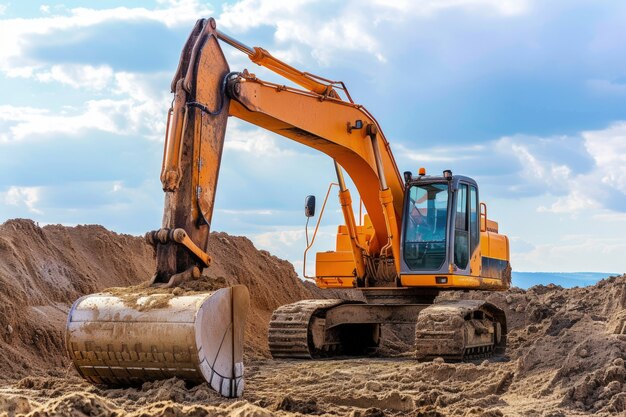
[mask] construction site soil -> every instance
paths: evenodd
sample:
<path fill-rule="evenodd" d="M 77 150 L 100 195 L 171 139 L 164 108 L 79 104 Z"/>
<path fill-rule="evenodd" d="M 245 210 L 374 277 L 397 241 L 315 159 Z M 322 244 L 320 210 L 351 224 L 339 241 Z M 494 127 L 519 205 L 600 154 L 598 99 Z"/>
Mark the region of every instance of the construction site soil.
<path fill-rule="evenodd" d="M 111 232 L 100 226 L 38 226 L 33 221 L 10 220 L 0 226 L 0 416 L 28 415 L 35 416 L 202 416 L 206 415 L 247 417 L 312 415 L 331 416 L 539 416 L 626 415 L 626 276 L 611 277 L 589 287 L 566 289 L 554 285 L 536 286 L 526 290 L 515 288 L 502 293 L 450 292 L 440 298 L 483 298 L 506 310 L 509 326 L 507 355 L 470 363 L 416 362 L 411 351 L 413 329 L 408 326 L 382 329 L 387 340 L 378 353 L 366 358 L 344 358 L 337 360 L 270 360 L 266 333 L 271 313 L 278 306 L 305 298 L 358 297 L 352 292 L 323 291 L 299 279 L 291 264 L 255 247 L 248 239 L 213 232 L 209 245 L 214 262 L 202 278 L 175 292 L 205 290 L 237 283 L 248 286 L 252 298 L 246 338 L 246 391 L 241 399 L 224 399 L 204 385 L 189 386 L 177 378 L 143 384 L 136 388 L 114 389 L 88 384 L 77 375 L 64 352 L 64 328 L 69 307 L 79 296 L 111 287 L 145 286 L 154 270 L 153 251 L 142 238 Z"/>

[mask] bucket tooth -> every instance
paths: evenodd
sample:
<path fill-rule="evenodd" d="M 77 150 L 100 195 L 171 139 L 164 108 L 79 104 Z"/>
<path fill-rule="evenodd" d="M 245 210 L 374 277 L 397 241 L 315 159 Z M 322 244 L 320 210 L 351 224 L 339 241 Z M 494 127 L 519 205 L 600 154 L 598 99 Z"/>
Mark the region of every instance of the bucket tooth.
<path fill-rule="evenodd" d="M 128 298 L 105 293 L 89 295 L 78 299 L 71 308 L 66 329 L 66 345 L 68 353 L 78 372 L 86 379 L 97 384 L 120 385 L 136 385 L 147 381 L 174 377 L 178 377 L 194 383 L 208 382 L 211 387 L 225 397 L 237 397 L 242 396 L 244 385 L 243 348 L 244 333 L 249 304 L 249 294 L 246 286 L 238 285 L 213 292 L 176 296 L 165 294 L 154 294 Z"/>

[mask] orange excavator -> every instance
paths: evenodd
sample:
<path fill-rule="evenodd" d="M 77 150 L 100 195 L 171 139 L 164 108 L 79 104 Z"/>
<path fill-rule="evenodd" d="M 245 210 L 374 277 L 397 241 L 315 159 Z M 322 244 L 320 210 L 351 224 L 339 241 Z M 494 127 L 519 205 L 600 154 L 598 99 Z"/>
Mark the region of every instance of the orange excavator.
<path fill-rule="evenodd" d="M 162 228 L 145 236 L 156 252 L 157 269 L 149 285 L 123 294 L 110 291 L 83 297 L 75 302 L 68 317 L 66 347 L 80 375 L 95 383 L 125 385 L 174 376 L 206 383 L 226 397 L 243 395 L 243 335 L 249 302 L 248 290 L 240 285 L 207 292 L 187 292 L 175 287 L 197 278 L 212 263 L 207 245 L 228 115 L 233 116 L 329 155 L 334 162 L 344 223 L 338 227 L 335 250 L 317 253 L 314 279 L 319 287 L 349 289 L 362 292 L 364 302 L 335 299 L 304 300 L 278 308 L 269 323 L 269 347 L 274 358 L 312 358 L 359 354 L 376 348 L 380 344 L 381 325 L 393 323 L 414 324 L 417 359 L 467 360 L 501 353 L 505 349 L 507 328 L 504 312 L 488 302 L 471 300 L 433 302 L 440 292 L 454 290 L 506 290 L 511 284 L 508 237 L 498 233 L 498 224 L 487 218 L 487 206 L 479 201 L 479 188 L 473 179 L 446 171 L 439 175 L 426 175 L 425 169 L 400 174 L 387 139 L 374 117 L 361 105 L 354 102 L 344 84 L 295 69 L 259 47 L 251 48 L 217 30 L 215 19 L 199 19 L 184 46 L 171 87 L 174 97 L 168 116 L 161 179 L 166 198 Z M 227 43 L 248 55 L 251 61 L 276 73 L 299 87 L 266 82 L 247 71 L 231 72 L 219 43 Z M 356 220 L 351 195 L 344 178 L 344 171 L 352 179 L 366 212 Z M 305 202 L 306 217 L 315 214 L 315 200 L 310 195 Z"/>

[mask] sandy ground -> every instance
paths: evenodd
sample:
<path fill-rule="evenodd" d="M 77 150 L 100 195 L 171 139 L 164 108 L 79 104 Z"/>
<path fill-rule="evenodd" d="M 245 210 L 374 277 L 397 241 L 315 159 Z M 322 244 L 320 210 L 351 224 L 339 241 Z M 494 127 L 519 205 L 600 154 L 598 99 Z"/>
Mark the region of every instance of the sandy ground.
<path fill-rule="evenodd" d="M 84 383 L 74 372 L 63 351 L 63 330 L 69 305 L 82 294 L 114 286 L 138 285 L 148 279 L 154 265 L 151 251 L 140 238 L 112 233 L 98 226 L 63 227 L 53 226 L 40 227 L 27 220 L 12 220 L 0 226 L 0 415 L 67 416 L 146 416 L 221 415 L 227 416 L 313 415 L 344 416 L 529 416 L 626 415 L 626 276 L 614 277 L 589 287 L 566 289 L 551 285 L 534 287 L 526 291 L 514 288 L 503 293 L 454 292 L 443 298 L 484 298 L 505 309 L 510 327 L 509 346 L 506 356 L 472 363 L 451 364 L 440 361 L 417 363 L 412 357 L 410 346 L 413 328 L 383 328 L 387 341 L 378 356 L 318 361 L 275 361 L 268 359 L 267 322 L 274 307 L 303 298 L 345 295 L 312 289 L 302 284 L 290 264 L 254 247 L 248 239 L 217 233 L 211 236 L 211 253 L 215 261 L 203 283 L 225 285 L 239 282 L 249 286 L 252 297 L 252 312 L 246 334 L 246 386 L 244 398 L 233 400 L 222 399 L 204 384 L 192 387 L 177 379 L 147 383 L 137 388 L 109 389 Z"/>

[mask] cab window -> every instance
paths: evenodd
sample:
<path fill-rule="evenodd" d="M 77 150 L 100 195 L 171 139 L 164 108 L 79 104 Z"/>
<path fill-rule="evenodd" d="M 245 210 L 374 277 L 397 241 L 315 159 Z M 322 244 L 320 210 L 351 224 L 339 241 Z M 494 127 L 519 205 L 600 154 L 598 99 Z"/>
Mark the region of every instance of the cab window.
<path fill-rule="evenodd" d="M 433 184 L 422 184 L 412 186 L 409 191 L 409 200 L 407 208 L 404 239 L 404 259 L 411 270 L 439 270 L 444 263 L 446 255 L 446 237 L 448 202 L 448 185 L 444 183 L 435 183 Z"/>

